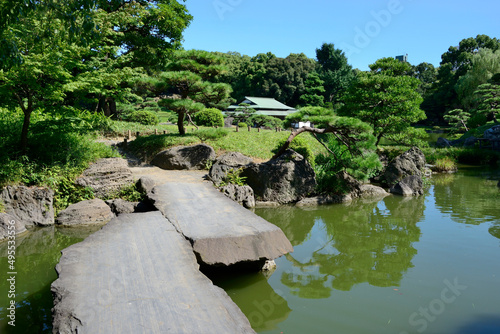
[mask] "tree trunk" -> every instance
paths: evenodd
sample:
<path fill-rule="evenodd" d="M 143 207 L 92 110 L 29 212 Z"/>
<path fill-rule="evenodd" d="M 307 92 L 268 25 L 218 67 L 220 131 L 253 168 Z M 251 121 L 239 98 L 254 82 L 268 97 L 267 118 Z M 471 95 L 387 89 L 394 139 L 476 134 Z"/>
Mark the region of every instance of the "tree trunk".
<path fill-rule="evenodd" d="M 30 108 L 26 108 L 28 109 L 23 109 L 24 115 L 23 125 L 21 134 L 20 145 L 21 152 L 23 155 L 27 153 L 28 139 L 29 128 L 30 122 L 30 118 L 32 113 L 32 109 Z"/>
<path fill-rule="evenodd" d="M 178 115 L 178 126 L 179 134 L 181 135 L 185 135 L 184 123 L 185 113 L 183 112 L 179 112 Z"/>

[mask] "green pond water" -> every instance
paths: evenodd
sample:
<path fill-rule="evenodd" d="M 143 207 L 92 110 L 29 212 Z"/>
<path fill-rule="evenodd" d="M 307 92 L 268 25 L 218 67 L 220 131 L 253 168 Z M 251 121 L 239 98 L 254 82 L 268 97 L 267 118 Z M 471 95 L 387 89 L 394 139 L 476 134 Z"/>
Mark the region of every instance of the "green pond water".
<path fill-rule="evenodd" d="M 277 270 L 266 276 L 261 273 L 212 279 L 215 283 L 224 288 L 247 316 L 255 330 L 260 333 L 457 333 L 498 334 L 500 330 L 500 191 L 496 184 L 500 178 L 500 171 L 465 167 L 458 174 L 434 176 L 426 195 L 416 198 L 388 197 L 378 202 L 360 201 L 345 205 L 335 205 L 304 209 L 289 207 L 254 210 L 257 214 L 280 227 L 294 246 L 295 252 L 276 260 Z M 3 278 L 0 284 L 0 333 L 50 333 L 52 300 L 50 285 L 57 277 L 54 269 L 64 248 L 83 239 L 92 231 L 51 228 L 35 230 L 17 238 L 16 261 L 16 328 L 8 325 L 8 282 L 7 243 L 0 243 L 0 271 Z"/>

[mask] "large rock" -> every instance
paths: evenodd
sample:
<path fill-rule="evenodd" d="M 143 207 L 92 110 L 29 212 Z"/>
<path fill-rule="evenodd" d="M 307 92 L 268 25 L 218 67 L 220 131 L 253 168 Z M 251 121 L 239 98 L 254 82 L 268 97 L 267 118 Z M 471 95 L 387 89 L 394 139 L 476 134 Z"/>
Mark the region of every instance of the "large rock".
<path fill-rule="evenodd" d="M 315 174 L 313 169 L 307 160 L 301 155 L 294 151 L 289 149 L 284 154 L 277 158 L 264 163 L 252 165 L 243 169 L 242 176 L 246 177 L 247 184 L 251 186 L 259 200 L 277 202 L 284 204 L 297 202 L 304 198 L 315 190 L 316 185 Z"/>
<path fill-rule="evenodd" d="M 198 144 L 200 145 L 188 146 L 179 146 L 168 149 L 157 154 L 151 162 L 151 164 L 166 170 L 201 170 L 206 168 L 207 161 L 214 160 L 216 156 L 214 149 L 208 145 L 204 144 Z"/>
<path fill-rule="evenodd" d="M 359 195 L 357 195 L 361 198 L 383 198 L 390 195 L 386 190 L 380 187 L 374 185 L 368 184 L 364 184 L 360 186 L 359 191 Z"/>
<path fill-rule="evenodd" d="M 6 212 L 18 218 L 26 227 L 39 226 L 49 226 L 54 224 L 54 217 L 53 200 L 54 192 L 48 188 L 30 188 L 23 186 L 7 186 L 2 191 L 0 200 L 4 203 L 5 211 Z"/>
<path fill-rule="evenodd" d="M 136 182 L 136 186 L 138 190 L 138 191 L 145 195 L 147 195 L 153 189 L 156 184 L 156 181 L 152 178 L 147 176 L 143 176 L 139 178 L 140 179 Z"/>
<path fill-rule="evenodd" d="M 209 172 L 209 176 L 212 181 L 217 185 L 226 177 L 227 173 L 231 170 L 235 171 L 239 169 L 247 166 L 253 163 L 252 159 L 238 152 L 231 152 L 224 154 L 216 159 Z"/>
<path fill-rule="evenodd" d="M 414 147 L 395 158 L 388 166 L 383 175 L 382 180 L 387 186 L 392 187 L 400 181 L 409 176 L 415 176 L 422 177 L 422 171 L 425 167 L 426 163 L 425 157 L 422 151 L 418 147 Z"/>
<path fill-rule="evenodd" d="M 84 187 L 89 187 L 93 189 L 95 195 L 100 198 L 107 197 L 118 191 L 125 186 L 130 185 L 133 181 L 132 173 L 125 159 L 119 158 L 108 158 L 104 159 L 100 159 L 86 170 L 84 172 L 82 176 L 76 180 L 76 183 Z"/>
<path fill-rule="evenodd" d="M 496 125 L 484 131 L 483 137 L 486 139 L 496 140 L 500 140 L 500 125 Z"/>
<path fill-rule="evenodd" d="M 26 231 L 25 225 L 18 218 L 6 213 L 0 213 L 0 241 L 8 238 L 8 236 L 14 236 L 18 234 L 22 233 Z"/>
<path fill-rule="evenodd" d="M 185 238 L 189 240 L 200 263 L 205 266 L 225 267 L 237 264 L 253 267 L 260 263 L 259 271 L 266 260 L 272 260 L 294 250 L 281 230 L 225 196 L 214 188 L 212 184 L 205 182 L 190 183 L 174 182 L 169 182 L 155 187 L 149 196 L 154 204 Z"/>
<path fill-rule="evenodd" d="M 110 208 L 112 212 L 116 215 L 135 212 L 136 208 L 139 203 L 140 202 L 132 202 L 126 201 L 122 199 L 115 199 L 111 200 L 104 201 Z"/>
<path fill-rule="evenodd" d="M 181 334 L 204 333 L 255 333 L 246 317 L 231 299 L 224 290 L 214 285 L 206 276 L 201 273 L 190 243 L 184 238 L 160 212 L 121 215 L 81 242 L 64 249 L 59 264 L 55 267 L 59 277 L 50 286 L 54 298 L 53 319 L 53 333 L 170 333 Z"/>
<path fill-rule="evenodd" d="M 92 200 L 88 200 L 73 204 L 64 210 L 60 212 L 56 220 L 57 224 L 65 226 L 85 225 L 102 224 L 111 220 L 114 216 L 109 206 L 105 202 L 100 199 L 94 199 Z"/>
<path fill-rule="evenodd" d="M 391 186 L 390 192 L 394 194 L 405 196 L 415 196 L 424 194 L 423 186 L 423 182 L 421 177 L 416 175 L 412 175 L 405 178 L 392 187 Z"/>
<path fill-rule="evenodd" d="M 249 186 L 241 186 L 233 184 L 229 184 L 219 189 L 223 194 L 242 205 L 247 208 L 255 208 L 255 201 L 253 189 Z"/>

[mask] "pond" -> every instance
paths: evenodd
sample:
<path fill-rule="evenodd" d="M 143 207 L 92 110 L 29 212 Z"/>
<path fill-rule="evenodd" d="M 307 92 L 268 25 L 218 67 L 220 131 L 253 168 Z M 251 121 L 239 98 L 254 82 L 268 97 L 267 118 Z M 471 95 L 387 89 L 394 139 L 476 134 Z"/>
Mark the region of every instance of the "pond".
<path fill-rule="evenodd" d="M 500 191 L 496 184 L 500 178 L 500 171 L 475 168 L 462 168 L 460 173 L 434 176 L 430 187 L 425 196 L 410 198 L 391 196 L 377 202 L 356 202 L 349 204 L 303 209 L 288 206 L 275 209 L 257 209 L 256 213 L 281 228 L 294 246 L 295 252 L 276 260 L 278 266 L 275 272 L 266 276 L 262 273 L 213 279 L 215 283 L 223 287 L 248 317 L 256 331 L 260 333 L 457 333 L 500 333 Z M 59 259 L 61 249 L 80 241 L 93 231 L 63 230 L 52 227 L 36 230 L 18 238 L 16 265 L 17 275 L 16 290 L 16 327 L 7 326 L 8 284 L 3 278 L 0 284 L 0 333 L 51 333 L 51 318 L 52 298 L 49 285 L 57 278 L 54 268 Z M 0 270 L 4 278 L 8 271 L 6 243 L 0 245 Z"/>
<path fill-rule="evenodd" d="M 223 287 L 244 312 L 259 333 L 445 333 L 500 333 L 500 191 L 497 185 L 500 175 L 497 171 L 473 168 L 461 170 L 458 174 L 434 175 L 431 187 L 424 196 L 417 198 L 388 197 L 378 202 L 359 202 L 308 209 L 285 207 L 274 209 L 257 209 L 256 213 L 281 228 L 294 246 L 295 252 L 277 260 L 277 269 L 269 278 L 261 274 L 248 275 L 241 279 L 218 279 L 217 284 Z"/>

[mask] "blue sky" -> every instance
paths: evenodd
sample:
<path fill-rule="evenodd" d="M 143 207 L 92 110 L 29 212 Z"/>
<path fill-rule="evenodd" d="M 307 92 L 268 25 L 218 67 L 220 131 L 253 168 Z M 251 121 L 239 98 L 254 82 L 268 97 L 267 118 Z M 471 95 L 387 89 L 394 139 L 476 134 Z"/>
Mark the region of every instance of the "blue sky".
<path fill-rule="evenodd" d="M 500 0 L 388 0 L 382 1 L 370 0 L 312 0 L 304 1 L 282 0 L 187 0 L 185 4 L 194 19 L 184 34 L 184 48 L 226 52 L 234 51 L 251 56 L 261 53 L 271 52 L 280 57 L 285 57 L 291 53 L 303 53 L 311 58 L 315 58 L 315 50 L 325 43 L 331 43 L 345 52 L 351 65 L 362 70 L 367 70 L 368 66 L 380 58 L 406 54 L 410 63 L 416 65 L 422 62 L 428 62 L 438 66 L 442 55 L 452 45 L 456 46 L 462 39 L 483 34 L 500 39 Z"/>

